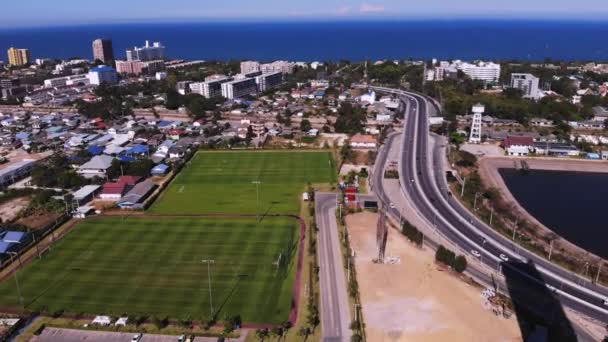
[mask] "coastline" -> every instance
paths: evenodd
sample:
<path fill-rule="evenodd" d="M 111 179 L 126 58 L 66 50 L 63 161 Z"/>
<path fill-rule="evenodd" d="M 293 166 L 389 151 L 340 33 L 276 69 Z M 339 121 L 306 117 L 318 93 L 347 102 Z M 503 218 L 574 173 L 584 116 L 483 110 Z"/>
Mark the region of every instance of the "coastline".
<path fill-rule="evenodd" d="M 483 157 L 478 160 L 479 168 L 479 173 L 483 183 L 488 187 L 493 187 L 498 189 L 503 199 L 513 210 L 516 214 L 540 230 L 541 236 L 546 236 L 554 234 L 560 237 L 554 244 L 555 250 L 563 250 L 573 254 L 578 258 L 606 259 L 589 252 L 583 248 L 567 240 L 542 223 L 522 206 L 516 199 L 509 189 L 499 172 L 501 168 L 511 168 L 519 167 L 521 161 L 525 161 L 531 170 L 565 171 L 597 173 L 608 173 L 608 164 L 604 161 L 549 158 L 536 158 L 506 157 Z"/>

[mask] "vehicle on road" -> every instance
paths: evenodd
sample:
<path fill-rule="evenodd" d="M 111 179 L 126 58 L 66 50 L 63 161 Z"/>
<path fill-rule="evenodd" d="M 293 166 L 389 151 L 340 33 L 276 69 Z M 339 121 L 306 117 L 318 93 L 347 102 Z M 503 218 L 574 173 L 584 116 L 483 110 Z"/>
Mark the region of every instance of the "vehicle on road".
<path fill-rule="evenodd" d="M 391 209 L 395 209 L 396 208 L 395 204 L 391 202 L 389 205 Z"/>
<path fill-rule="evenodd" d="M 471 254 L 476 257 L 479 258 L 481 256 L 480 252 L 479 252 L 476 250 L 471 250 Z"/>
<path fill-rule="evenodd" d="M 138 333 L 136 334 L 132 337 L 131 342 L 138 342 L 142 339 L 143 335 L 142 333 Z"/>
<path fill-rule="evenodd" d="M 504 254 L 500 254 L 499 257 L 503 262 L 508 262 L 509 260 L 508 256 Z"/>
<path fill-rule="evenodd" d="M 608 306 L 608 298 L 604 298 L 603 303 L 604 306 Z"/>
<path fill-rule="evenodd" d="M 178 336 L 177 341 L 178 342 L 184 342 L 186 339 L 186 335 L 182 334 L 183 335 Z"/>

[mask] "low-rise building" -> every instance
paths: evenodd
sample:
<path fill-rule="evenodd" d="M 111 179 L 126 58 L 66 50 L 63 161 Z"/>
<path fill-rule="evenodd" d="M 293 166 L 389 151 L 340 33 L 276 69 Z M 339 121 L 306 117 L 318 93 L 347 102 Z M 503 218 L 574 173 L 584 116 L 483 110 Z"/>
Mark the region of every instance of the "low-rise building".
<path fill-rule="evenodd" d="M 77 169 L 77 173 L 86 178 L 91 178 L 98 177 L 105 178 L 107 174 L 107 170 L 111 167 L 113 157 L 105 155 L 98 155 L 100 156 L 95 156 L 89 161 L 82 165 Z"/>
<path fill-rule="evenodd" d="M 366 135 L 358 134 L 353 136 L 350 140 L 350 146 L 357 149 L 376 149 L 377 147 L 377 143 L 376 139 L 372 136 L 370 135 Z"/>
<path fill-rule="evenodd" d="M 531 137 L 521 136 L 507 136 L 503 141 L 502 145 L 508 155 L 513 156 L 527 156 L 534 148 L 534 141 Z"/>

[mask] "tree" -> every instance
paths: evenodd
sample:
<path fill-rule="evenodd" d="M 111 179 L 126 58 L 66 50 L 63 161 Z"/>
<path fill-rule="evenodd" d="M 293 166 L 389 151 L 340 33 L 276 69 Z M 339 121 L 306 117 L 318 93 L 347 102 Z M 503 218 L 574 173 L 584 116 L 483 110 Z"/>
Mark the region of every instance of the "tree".
<path fill-rule="evenodd" d="M 300 128 L 302 132 L 307 132 L 311 130 L 312 128 L 310 121 L 307 119 L 303 119 L 300 124 Z"/>
<path fill-rule="evenodd" d="M 166 99 L 165 106 L 167 109 L 174 110 L 178 109 L 180 105 L 180 96 L 178 92 L 174 89 L 172 88 L 167 90 L 166 95 Z"/>
<path fill-rule="evenodd" d="M 298 331 L 298 336 L 304 337 L 304 339 L 305 341 L 312 332 L 310 328 L 308 327 L 301 327 Z"/>
<path fill-rule="evenodd" d="M 348 102 L 342 103 L 338 112 L 338 116 L 334 124 L 335 132 L 340 133 L 355 134 L 363 131 L 364 123 L 366 116 L 363 110 L 360 106 L 353 107 L 353 105 Z"/>
<path fill-rule="evenodd" d="M 460 133 L 456 132 L 452 132 L 450 135 L 450 142 L 455 145 L 457 150 L 459 150 L 461 145 L 464 143 L 464 138 Z"/>
<path fill-rule="evenodd" d="M 454 261 L 454 270 L 459 273 L 461 273 L 465 271 L 467 267 L 467 261 L 465 257 L 462 255 L 460 255 L 456 257 Z"/>
<path fill-rule="evenodd" d="M 356 155 L 351 146 L 349 141 L 345 141 L 343 146 L 341 147 L 340 151 L 340 155 L 342 159 L 343 162 L 351 162 L 355 160 L 356 156 Z"/>
<path fill-rule="evenodd" d="M 268 329 L 264 329 L 266 328 L 262 329 L 257 329 L 255 333 L 257 338 L 262 341 L 269 337 L 269 333 Z"/>

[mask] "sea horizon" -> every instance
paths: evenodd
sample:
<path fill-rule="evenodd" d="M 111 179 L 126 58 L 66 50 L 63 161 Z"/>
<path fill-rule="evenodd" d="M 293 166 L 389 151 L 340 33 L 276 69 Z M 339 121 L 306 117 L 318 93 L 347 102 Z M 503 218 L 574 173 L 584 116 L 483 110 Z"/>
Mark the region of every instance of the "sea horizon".
<path fill-rule="evenodd" d="M 255 20 L 221 21 L 182 21 L 97 23 L 35 27 L 0 28 L 0 49 L 6 50 L 10 46 L 30 49 L 34 58 L 92 58 L 91 41 L 100 37 L 113 39 L 116 59 L 124 59 L 126 48 L 143 45 L 145 40 L 162 42 L 167 47 L 167 56 L 171 58 L 193 60 L 233 60 L 248 59 L 267 60 L 284 59 L 298 61 L 334 61 L 346 59 L 351 61 L 393 59 L 476 59 L 542 61 L 548 59 L 568 61 L 608 61 L 608 48 L 603 41 L 608 32 L 608 20 L 569 20 L 549 18 L 533 19 L 488 18 L 484 19 L 443 18 L 435 19 L 333 20 L 317 20 L 276 20 L 265 22 Z"/>

